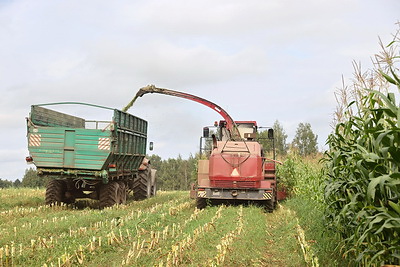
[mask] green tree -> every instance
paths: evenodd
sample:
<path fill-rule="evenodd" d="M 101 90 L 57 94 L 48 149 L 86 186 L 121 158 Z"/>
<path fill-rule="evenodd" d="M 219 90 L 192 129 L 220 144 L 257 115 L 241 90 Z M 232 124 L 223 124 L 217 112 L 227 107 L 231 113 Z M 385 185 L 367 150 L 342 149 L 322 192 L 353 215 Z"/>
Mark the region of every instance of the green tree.
<path fill-rule="evenodd" d="M 16 179 L 13 184 L 14 187 L 16 188 L 21 187 L 22 182 L 18 179 Z"/>
<path fill-rule="evenodd" d="M 147 157 L 150 161 L 151 167 L 152 168 L 157 170 L 157 172 L 161 170 L 162 160 L 160 156 L 154 154 L 150 156 L 147 155 Z"/>
<path fill-rule="evenodd" d="M 275 149 L 277 155 L 286 155 L 287 153 L 288 148 L 287 139 L 287 135 L 284 130 L 283 127 L 278 120 L 276 120 L 273 126 L 274 133 Z M 272 143 L 268 138 L 268 132 L 267 130 L 265 131 L 259 132 L 258 137 L 259 142 L 262 144 L 265 151 L 268 152 L 272 151 Z"/>
<path fill-rule="evenodd" d="M 280 124 L 278 120 L 276 120 L 273 126 L 274 131 L 275 145 L 276 151 L 278 155 L 286 155 L 288 150 L 287 137 L 288 137 L 284 130 L 282 125 Z"/>
<path fill-rule="evenodd" d="M 178 159 L 170 158 L 164 161 L 163 162 L 163 174 L 160 178 L 160 187 L 165 190 L 179 190 L 180 188 L 180 181 L 177 180 L 181 178 L 179 172 L 178 167 L 182 160 L 179 155 Z"/>
<path fill-rule="evenodd" d="M 191 183 L 194 183 L 197 179 L 197 161 L 199 157 L 198 155 L 194 156 L 190 155 L 188 159 L 183 159 L 180 154 L 176 159 L 170 158 L 166 160 L 162 160 L 158 155 L 153 155 L 147 158 L 149 158 L 153 168 L 157 170 L 156 176 L 157 178 L 157 185 L 159 189 L 166 190 L 189 190 Z"/>
<path fill-rule="evenodd" d="M 24 177 L 23 177 L 21 185 L 24 187 L 45 187 L 49 179 L 50 178 L 44 177 L 42 177 L 37 175 L 37 171 L 32 168 L 28 168 L 30 169 L 26 169 Z"/>
<path fill-rule="evenodd" d="M 314 134 L 311 128 L 311 124 L 309 123 L 300 123 L 297 128 L 295 137 L 294 138 L 292 143 L 293 147 L 297 148 L 301 156 L 306 156 L 318 152 L 317 145 L 317 138 L 318 136 Z"/>
<path fill-rule="evenodd" d="M 0 179 L 0 188 L 5 188 L 12 187 L 13 183 L 11 181 Z"/>
<path fill-rule="evenodd" d="M 189 185 L 188 183 L 189 188 L 192 183 L 196 183 L 197 181 L 198 162 L 199 158 L 200 160 L 200 156 L 197 152 L 194 157 L 191 153 L 187 161 L 188 162 L 188 166 L 189 180 Z"/>
<path fill-rule="evenodd" d="M 197 179 L 197 160 L 191 153 L 189 157 L 187 160 L 181 160 L 179 164 L 179 177 L 181 177 L 180 182 L 180 190 L 187 190 L 189 189 L 191 184 L 195 182 Z"/>

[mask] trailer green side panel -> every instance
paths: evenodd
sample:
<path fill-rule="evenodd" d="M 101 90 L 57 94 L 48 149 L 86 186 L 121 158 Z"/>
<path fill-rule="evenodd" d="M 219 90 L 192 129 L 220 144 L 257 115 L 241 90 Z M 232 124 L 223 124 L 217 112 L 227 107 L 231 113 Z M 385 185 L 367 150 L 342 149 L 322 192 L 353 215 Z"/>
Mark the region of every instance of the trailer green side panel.
<path fill-rule="evenodd" d="M 80 128 L 85 128 L 85 119 L 81 118 L 52 110 L 38 106 L 33 105 L 31 108 L 31 112 L 30 117 L 31 121 L 36 125 L 61 127 Z"/>
<path fill-rule="evenodd" d="M 28 135 L 28 148 L 31 155 L 34 159 L 36 166 L 42 168 L 63 168 L 74 169 L 97 170 L 102 170 L 110 157 L 111 151 L 111 131 L 104 131 L 96 129 L 67 128 L 59 127 L 44 127 L 39 126 L 30 128 Z"/>
<path fill-rule="evenodd" d="M 81 118 L 55 111 L 39 106 L 32 106 L 31 112 L 28 122 L 28 149 L 36 167 L 40 168 L 44 172 L 56 172 L 65 174 L 72 173 L 70 174 L 84 173 L 90 175 L 90 172 L 109 171 L 109 164 L 116 165 L 113 169 L 113 173 L 131 173 L 137 170 L 146 154 L 147 130 L 147 122 L 128 113 L 115 109 L 106 108 L 114 111 L 112 121 L 93 121 L 96 129 L 85 129 L 87 121 Z M 85 105 L 96 106 L 90 104 Z"/>
<path fill-rule="evenodd" d="M 117 164 L 123 165 L 125 169 L 133 170 L 137 170 L 146 154 L 147 130 L 147 121 L 134 116 L 128 113 L 118 110 L 114 110 L 114 115 L 113 120 L 116 126 L 116 146 L 114 146 L 113 155 L 114 159 Z"/>

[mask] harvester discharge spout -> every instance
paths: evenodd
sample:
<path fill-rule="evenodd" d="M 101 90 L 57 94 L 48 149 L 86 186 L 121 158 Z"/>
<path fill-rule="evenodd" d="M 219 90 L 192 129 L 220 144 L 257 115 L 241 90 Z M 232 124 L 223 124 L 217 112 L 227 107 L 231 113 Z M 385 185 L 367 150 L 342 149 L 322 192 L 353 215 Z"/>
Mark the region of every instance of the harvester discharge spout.
<path fill-rule="evenodd" d="M 173 96 L 179 97 L 191 100 L 199 103 L 209 107 L 220 114 L 224 118 L 226 122 L 226 128 L 230 136 L 229 139 L 238 141 L 242 139 L 236 124 L 229 114 L 220 106 L 210 101 L 200 97 L 186 93 L 181 92 L 163 88 L 159 88 L 154 85 L 148 85 L 148 86 L 141 88 L 137 93 L 133 99 L 122 111 L 126 111 L 133 105 L 137 98 L 141 97 L 148 93 L 155 93 Z"/>

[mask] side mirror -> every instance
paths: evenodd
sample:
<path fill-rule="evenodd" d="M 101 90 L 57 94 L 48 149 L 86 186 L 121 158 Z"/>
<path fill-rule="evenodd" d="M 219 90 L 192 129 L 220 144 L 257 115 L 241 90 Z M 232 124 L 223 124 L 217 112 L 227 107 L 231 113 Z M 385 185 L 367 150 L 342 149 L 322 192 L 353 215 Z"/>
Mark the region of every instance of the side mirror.
<path fill-rule="evenodd" d="M 149 145 L 149 150 L 152 151 L 154 147 L 154 146 L 153 142 L 150 142 Z"/>
<path fill-rule="evenodd" d="M 273 139 L 274 137 L 274 130 L 272 129 L 268 129 L 268 137 L 269 139 Z"/>
<path fill-rule="evenodd" d="M 203 136 L 204 138 L 208 138 L 209 136 L 209 128 L 208 127 L 204 127 L 203 130 Z"/>

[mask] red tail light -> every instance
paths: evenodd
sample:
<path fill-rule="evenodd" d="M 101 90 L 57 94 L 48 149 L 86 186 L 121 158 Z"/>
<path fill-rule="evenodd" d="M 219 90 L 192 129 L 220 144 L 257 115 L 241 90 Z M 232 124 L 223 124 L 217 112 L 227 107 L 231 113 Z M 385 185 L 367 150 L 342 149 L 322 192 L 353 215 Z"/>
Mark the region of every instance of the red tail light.
<path fill-rule="evenodd" d="M 32 163 L 33 161 L 33 160 L 32 156 L 27 156 L 26 159 L 27 164 L 28 163 Z"/>
<path fill-rule="evenodd" d="M 108 167 L 111 168 L 116 168 L 116 164 L 109 164 Z"/>

